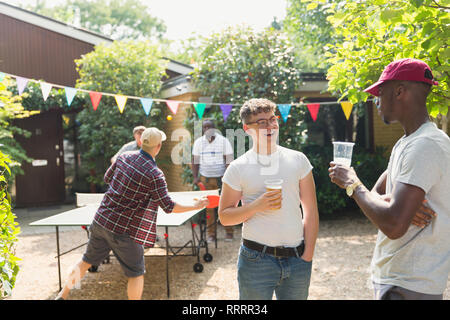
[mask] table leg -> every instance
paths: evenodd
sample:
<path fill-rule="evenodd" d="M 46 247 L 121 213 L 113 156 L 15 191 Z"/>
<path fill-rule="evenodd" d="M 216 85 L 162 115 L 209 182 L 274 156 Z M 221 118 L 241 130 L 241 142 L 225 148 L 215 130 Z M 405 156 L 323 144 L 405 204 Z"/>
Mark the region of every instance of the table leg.
<path fill-rule="evenodd" d="M 169 273 L 169 247 L 168 232 L 168 228 L 166 225 L 165 229 L 166 237 L 166 276 L 167 294 L 168 299 L 170 296 L 170 292 Z"/>
<path fill-rule="evenodd" d="M 58 268 L 59 286 L 59 291 L 63 290 L 62 289 L 61 273 L 60 260 L 60 253 L 59 236 L 59 228 L 60 227 L 56 226 L 56 238 L 57 250 Z"/>

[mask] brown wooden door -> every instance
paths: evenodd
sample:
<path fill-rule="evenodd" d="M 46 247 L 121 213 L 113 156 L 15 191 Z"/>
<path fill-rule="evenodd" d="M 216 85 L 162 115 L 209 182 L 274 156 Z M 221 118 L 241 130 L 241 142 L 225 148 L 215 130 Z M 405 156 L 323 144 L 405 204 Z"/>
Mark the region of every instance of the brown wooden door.
<path fill-rule="evenodd" d="M 33 159 L 33 163 L 22 163 L 24 174 L 16 176 L 16 206 L 23 206 L 27 207 L 35 205 L 55 204 L 64 202 L 65 198 L 64 167 L 63 133 L 62 122 L 62 114 L 60 110 L 53 110 L 23 119 L 19 119 L 15 122 L 18 127 L 25 129 L 31 132 L 31 137 L 28 138 L 20 137 L 15 138 L 26 151 L 27 156 Z"/>

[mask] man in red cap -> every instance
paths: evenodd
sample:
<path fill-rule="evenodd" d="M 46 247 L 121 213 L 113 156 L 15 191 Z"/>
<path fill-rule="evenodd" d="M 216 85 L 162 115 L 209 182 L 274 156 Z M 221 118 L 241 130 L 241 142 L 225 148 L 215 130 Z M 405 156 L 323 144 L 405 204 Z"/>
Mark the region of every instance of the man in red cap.
<path fill-rule="evenodd" d="M 447 193 L 450 188 L 450 140 L 447 134 L 440 130 L 430 121 L 426 106 L 426 99 L 433 85 L 438 85 L 428 65 L 422 61 L 414 59 L 402 59 L 390 63 L 385 69 L 377 82 L 365 90 L 378 98 L 377 107 L 380 115 L 386 124 L 398 121 L 403 127 L 405 135 L 395 144 L 390 157 L 388 168 L 379 178 L 372 190 L 368 190 L 361 182 L 352 168 L 331 162 L 329 170 L 331 181 L 347 191 L 348 195 L 353 198 L 366 216 L 379 230 L 371 266 L 372 280 L 376 299 L 442 299 L 450 269 L 450 198 Z M 411 223 L 420 210 L 425 214 L 437 214 L 423 228 L 419 227 Z"/>

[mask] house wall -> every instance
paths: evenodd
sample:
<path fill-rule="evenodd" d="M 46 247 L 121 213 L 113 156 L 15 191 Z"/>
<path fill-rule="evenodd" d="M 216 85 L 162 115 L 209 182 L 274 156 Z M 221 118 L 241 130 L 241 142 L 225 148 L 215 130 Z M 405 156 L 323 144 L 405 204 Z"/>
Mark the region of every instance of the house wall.
<path fill-rule="evenodd" d="M 193 108 L 192 104 L 185 104 L 181 103 L 176 114 L 174 116 L 169 108 L 163 108 L 165 111 L 165 116 L 170 115 L 174 118 L 170 121 L 167 121 L 163 129 L 168 139 L 163 144 L 160 154 L 158 156 L 157 161 L 158 165 L 165 174 L 169 192 L 182 191 L 192 191 L 192 185 L 184 185 L 182 177 L 183 168 L 182 165 L 177 165 L 172 162 L 171 156 L 172 152 L 181 141 L 171 141 L 172 134 L 176 129 L 184 128 L 183 123 L 187 116 L 187 111 L 189 108 Z M 177 96 L 164 99 L 183 101 L 197 101 L 200 96 L 199 92 L 190 92 Z"/>
<path fill-rule="evenodd" d="M 13 18 L 4 14 L 0 14 L 0 71 L 28 78 L 39 80 L 44 80 L 47 82 L 67 86 L 75 86 L 76 80 L 78 76 L 75 65 L 74 60 L 93 50 L 93 45 L 19 20 Z"/>

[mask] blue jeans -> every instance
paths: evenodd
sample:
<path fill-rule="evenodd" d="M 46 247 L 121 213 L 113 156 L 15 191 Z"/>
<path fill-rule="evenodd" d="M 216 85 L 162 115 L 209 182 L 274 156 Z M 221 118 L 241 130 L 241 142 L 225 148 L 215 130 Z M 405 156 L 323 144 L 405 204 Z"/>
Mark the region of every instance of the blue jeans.
<path fill-rule="evenodd" d="M 299 257 L 277 258 L 277 257 L 253 250 L 241 245 L 237 268 L 238 272 L 239 294 L 241 300 L 271 300 L 275 290 L 277 300 L 306 300 L 308 296 L 311 274 L 312 262 L 305 261 Z"/>

